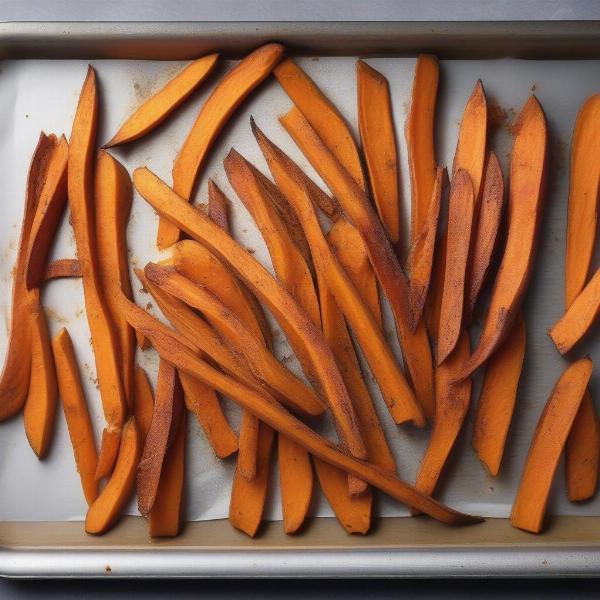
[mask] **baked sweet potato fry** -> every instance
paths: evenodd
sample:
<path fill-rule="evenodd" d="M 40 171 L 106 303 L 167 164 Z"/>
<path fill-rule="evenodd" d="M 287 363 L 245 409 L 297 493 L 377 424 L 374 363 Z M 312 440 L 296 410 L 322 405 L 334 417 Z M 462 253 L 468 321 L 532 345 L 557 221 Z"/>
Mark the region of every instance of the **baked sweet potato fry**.
<path fill-rule="evenodd" d="M 101 534 L 105 532 L 114 524 L 123 508 L 131 496 L 134 489 L 136 469 L 141 449 L 135 418 L 131 417 L 123 428 L 121 442 L 115 467 L 108 482 L 98 497 L 91 505 L 86 515 L 85 524 L 85 531 L 90 534 Z"/>
<path fill-rule="evenodd" d="M 437 341 L 439 336 L 439 330 L 441 306 L 441 302 L 443 294 L 444 280 L 446 266 L 447 246 L 447 240 L 446 231 L 445 229 L 437 243 L 437 249 L 436 258 L 433 265 L 429 290 L 423 313 L 427 325 L 427 329 L 434 345 L 437 345 Z"/>
<path fill-rule="evenodd" d="M 515 527 L 538 534 L 542 528 L 550 489 L 561 453 L 585 392 L 592 373 L 592 361 L 588 358 L 583 358 L 568 366 L 558 380 L 541 415 L 535 430 L 511 514 L 511 524 Z"/>
<path fill-rule="evenodd" d="M 490 359 L 487 364 L 477 407 L 473 428 L 472 444 L 479 458 L 493 477 L 498 475 L 515 406 L 519 381 L 521 375 L 526 346 L 526 330 L 523 315 L 519 314 L 509 335 L 499 349 Z"/>
<path fill-rule="evenodd" d="M 52 346 L 56 370 L 58 388 L 73 450 L 77 470 L 80 476 L 83 492 L 88 505 L 92 504 L 98 496 L 99 490 L 98 482 L 95 476 L 98 457 L 95 444 L 94 435 L 87 404 L 82 387 L 76 359 L 71 339 L 66 329 L 63 328 L 52 340 Z"/>
<path fill-rule="evenodd" d="M 274 70 L 274 74 L 280 84 L 295 105 L 310 124 L 322 141 L 351 175 L 357 184 L 364 190 L 365 184 L 359 153 L 350 129 L 337 109 L 326 97 L 314 82 L 292 59 L 288 58 L 282 61 Z"/>
<path fill-rule="evenodd" d="M 127 143 L 142 137 L 151 131 L 161 123 L 199 87 L 212 71 L 217 62 L 218 54 L 211 54 L 200 58 L 190 63 L 171 79 L 157 92 L 144 102 L 121 126 L 114 136 L 102 148 L 108 148 Z"/>
<path fill-rule="evenodd" d="M 466 171 L 458 170 L 452 181 L 449 199 L 447 237 L 447 257 L 445 265 L 444 285 L 440 310 L 440 323 L 437 344 L 437 363 L 438 367 L 448 357 L 455 347 L 461 334 L 463 327 L 464 297 L 472 227 L 474 206 L 474 192 L 470 177 Z"/>
<path fill-rule="evenodd" d="M 439 65 L 437 59 L 431 55 L 422 54 L 417 57 L 413 82 L 411 106 L 405 129 L 411 187 L 411 245 L 415 243 L 425 224 L 436 177 L 436 166 L 434 140 L 435 114 L 439 76 Z"/>
<path fill-rule="evenodd" d="M 318 388 L 327 400 L 333 414 L 340 437 L 348 451 L 355 456 L 364 456 L 366 452 L 350 400 L 332 355 L 321 334 L 289 294 L 268 272 L 263 266 L 227 234 L 218 228 L 210 219 L 193 208 L 150 171 L 146 167 L 134 171 L 134 186 L 146 200 L 165 217 L 173 221 L 184 231 L 207 246 L 235 271 L 238 275 L 268 307 L 278 320 L 297 355 L 303 355 L 312 365 L 318 380 Z"/>
<path fill-rule="evenodd" d="M 225 231 L 230 232 L 229 221 L 229 201 L 225 195 L 211 178 L 208 182 L 208 215 L 215 224 Z"/>
<path fill-rule="evenodd" d="M 383 228 L 367 197 L 336 159 L 323 144 L 307 122 L 295 108 L 279 119 L 316 170 L 324 180 L 352 224 L 356 227 L 360 234 L 381 287 L 391 306 L 393 312 L 406 366 L 415 389 L 417 399 L 427 414 L 432 413 L 434 404 L 433 387 L 433 369 L 431 351 L 424 323 L 411 324 L 408 283 Z"/>
<path fill-rule="evenodd" d="M 77 259 L 70 259 L 57 259 L 48 263 L 45 268 L 43 278 L 44 282 L 60 278 L 80 278 L 82 275 L 80 263 Z"/>
<path fill-rule="evenodd" d="M 127 402 L 119 367 L 120 359 L 117 337 L 113 329 L 107 304 L 103 293 L 96 250 L 96 240 L 93 192 L 94 156 L 98 109 L 98 100 L 94 70 L 90 65 L 82 88 L 73 124 L 69 146 L 68 171 L 68 193 L 71 218 L 82 275 L 86 314 L 90 330 L 98 381 L 106 424 L 98 463 L 107 467 L 99 469 L 98 476 L 107 475 L 114 463 L 119 446 L 120 431 L 124 422 Z"/>
<path fill-rule="evenodd" d="M 223 127 L 244 100 L 269 74 L 282 57 L 284 47 L 278 44 L 266 44 L 248 55 L 227 73 L 214 89 L 204 104 L 174 163 L 172 174 L 173 180 L 173 188 L 177 194 L 189 202 L 199 173 L 211 147 Z M 163 217 L 159 222 L 157 242 L 159 249 L 165 249 L 179 240 L 179 230 L 176 224 Z"/>
<path fill-rule="evenodd" d="M 518 312 L 528 285 L 534 262 L 536 245 L 544 201 L 548 138 L 546 120 L 541 106 L 535 96 L 531 96 L 517 119 L 511 159 L 509 202 L 509 225 L 507 241 L 492 293 L 491 300 L 477 348 L 465 362 L 457 378 L 462 379 L 470 375 L 490 357 L 506 337 Z"/>
<path fill-rule="evenodd" d="M 369 177 L 370 189 L 380 218 L 393 245 L 397 244 L 400 236 L 398 161 L 390 93 L 387 79 L 379 72 L 360 60 L 356 62 L 359 131 Z"/>
<path fill-rule="evenodd" d="M 151 425 L 154 406 L 154 397 L 152 389 L 146 373 L 144 369 L 136 365 L 135 369 L 134 398 L 133 413 L 138 431 L 140 447 L 144 447 L 147 435 Z"/>
<path fill-rule="evenodd" d="M 178 368 L 203 381 L 251 412 L 274 429 L 302 445 L 313 455 L 344 471 L 366 481 L 392 497 L 446 524 L 457 525 L 473 524 L 483 522 L 480 517 L 460 513 L 428 497 L 390 473 L 338 449 L 336 445 L 316 433 L 288 412 L 277 402 L 265 395 L 258 393 L 227 375 L 215 369 L 195 355 L 188 347 L 184 338 L 122 296 L 120 300 L 122 310 L 126 315 L 129 323 L 149 338 L 153 346 L 163 357 Z"/>
<path fill-rule="evenodd" d="M 41 187 L 39 191 L 38 202 L 30 233 L 25 270 L 25 279 L 28 290 L 38 286 L 42 283 L 49 250 L 67 202 L 67 178 L 68 144 L 63 135 L 53 146 L 43 181 L 40 181 Z"/>

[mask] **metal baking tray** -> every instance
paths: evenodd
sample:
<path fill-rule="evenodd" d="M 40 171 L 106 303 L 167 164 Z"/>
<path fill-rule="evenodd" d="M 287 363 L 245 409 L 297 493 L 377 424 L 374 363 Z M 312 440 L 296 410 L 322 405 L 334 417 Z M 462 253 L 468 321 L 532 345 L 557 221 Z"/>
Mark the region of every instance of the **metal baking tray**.
<path fill-rule="evenodd" d="M 553 518 L 551 526 L 543 536 L 534 536 L 511 528 L 506 519 L 490 518 L 482 525 L 454 530 L 424 518 L 389 517 L 376 520 L 369 536 L 347 536 L 333 518 L 315 518 L 298 536 L 285 536 L 277 522 L 265 523 L 258 538 L 250 539 L 235 530 L 224 520 L 189 522 L 177 539 L 149 542 L 143 519 L 126 516 L 111 532 L 100 538 L 85 535 L 81 522 L 0 521 L 0 575 L 14 577 L 331 577 L 553 576 L 600 575 L 600 516 L 562 516 Z M 0 24 L 0 58 L 185 60 L 217 50 L 234 59 L 268 40 L 284 42 L 290 54 L 301 56 L 350 56 L 373 57 L 412 56 L 423 51 L 433 52 L 443 59 L 490 59 L 508 57 L 528 59 L 600 59 L 600 22 L 390 23 L 10 23 Z M 550 225 L 551 233 L 564 232 L 564 223 L 554 210 Z M 545 302 L 555 305 L 550 314 L 556 316 L 563 299 L 549 299 Z M 562 261 L 562 252 L 547 253 L 546 261 Z M 552 379 L 558 360 L 545 368 Z M 20 494 L 16 487 L 2 494 Z M 564 184 L 566 170 L 559 172 Z"/>

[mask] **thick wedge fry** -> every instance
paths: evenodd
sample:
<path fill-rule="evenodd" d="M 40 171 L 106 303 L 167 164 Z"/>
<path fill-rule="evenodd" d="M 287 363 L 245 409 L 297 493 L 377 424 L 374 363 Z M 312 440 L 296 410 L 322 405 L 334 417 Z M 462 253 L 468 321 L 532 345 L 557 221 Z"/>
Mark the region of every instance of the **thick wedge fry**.
<path fill-rule="evenodd" d="M 465 318 L 470 319 L 479 295 L 488 275 L 490 266 L 495 248 L 504 205 L 504 186 L 502 170 L 495 152 L 489 152 L 483 182 L 476 229 L 472 231 L 472 257 L 469 263 L 468 279 L 465 293 L 466 297 Z"/>
<path fill-rule="evenodd" d="M 427 495 L 432 495 L 451 451 L 460 432 L 470 404 L 472 383 L 470 378 L 457 383 L 453 383 L 456 374 L 470 351 L 468 334 L 463 331 L 453 352 L 436 371 L 436 416 L 429 444 L 421 462 L 415 485 L 418 490 Z"/>
<path fill-rule="evenodd" d="M 305 360 L 311 362 L 320 387 L 334 415 L 339 434 L 349 452 L 356 456 L 365 455 L 366 451 L 358 429 L 358 424 L 348 395 L 332 355 L 319 331 L 284 288 L 279 285 L 266 269 L 228 235 L 217 227 L 212 221 L 188 204 L 147 168 L 134 171 L 134 184 L 142 196 L 165 217 L 172 220 L 187 233 L 202 242 L 226 262 L 268 307 L 280 323 L 296 354 L 305 356 Z"/>
<path fill-rule="evenodd" d="M 101 150 L 96 161 L 95 183 L 96 233 L 99 275 L 113 325 L 119 341 L 123 385 L 129 408 L 133 406 L 134 367 L 135 353 L 135 334 L 118 309 L 115 300 L 120 289 L 128 298 L 133 298 L 129 274 L 128 255 L 126 233 L 132 201 L 132 189 L 130 177 L 125 168 L 108 153 Z"/>
<path fill-rule="evenodd" d="M 548 141 L 546 121 L 542 108 L 535 96 L 531 96 L 518 117 L 511 159 L 509 203 L 509 229 L 505 249 L 495 282 L 489 307 L 477 348 L 466 361 L 458 375 L 458 379 L 466 378 L 490 357 L 506 337 L 518 312 L 528 285 L 534 262 L 536 245 L 544 202 L 547 149 Z"/>
<path fill-rule="evenodd" d="M 213 368 L 195 355 L 187 346 L 185 338 L 170 329 L 122 296 L 120 300 L 122 309 L 131 325 L 149 338 L 152 344 L 165 360 L 169 360 L 178 368 L 203 381 L 229 397 L 241 406 L 254 414 L 272 428 L 304 446 L 310 453 L 336 467 L 366 481 L 397 500 L 404 503 L 445 523 L 455 525 L 473 524 L 482 522 L 482 518 L 460 513 L 418 492 L 415 488 L 389 473 L 363 460 L 357 459 L 338 449 L 335 445 L 316 433 L 267 396 L 260 394 Z"/>
<path fill-rule="evenodd" d="M 68 192 L 71 217 L 82 275 L 86 314 L 90 330 L 98 381 L 106 423 L 106 427 L 98 463 L 107 467 L 99 470 L 100 475 L 108 474 L 114 463 L 119 446 L 118 440 L 125 416 L 127 401 L 121 378 L 118 339 L 113 329 L 108 306 L 103 293 L 96 250 L 96 243 L 93 189 L 94 158 L 98 105 L 94 69 L 89 67 L 81 92 L 74 120 L 69 146 L 68 173 Z"/>
<path fill-rule="evenodd" d="M 123 508 L 131 496 L 134 489 L 136 470 L 141 450 L 141 446 L 135 420 L 132 416 L 124 426 L 118 456 L 114 470 L 108 482 L 98 497 L 91 505 L 86 515 L 85 526 L 85 531 L 90 534 L 101 534 L 107 531 L 114 524 Z"/>
<path fill-rule="evenodd" d="M 134 401 L 133 411 L 139 436 L 140 448 L 144 447 L 147 435 L 151 425 L 154 405 L 154 397 L 152 389 L 146 373 L 141 367 L 137 366 L 135 368 Z"/>
<path fill-rule="evenodd" d="M 568 366 L 558 380 L 538 421 L 511 513 L 511 524 L 515 527 L 538 534 L 542 528 L 550 489 L 561 453 L 585 392 L 592 373 L 592 361 L 588 358 L 583 358 Z"/>
<path fill-rule="evenodd" d="M 410 112 L 406 123 L 405 134 L 407 144 L 409 169 L 411 185 L 411 245 L 415 243 L 425 224 L 436 178 L 436 166 L 434 142 L 435 111 L 439 76 L 439 64 L 434 56 L 421 54 L 417 58 L 413 82 L 412 97 Z"/>
<path fill-rule="evenodd" d="M 280 120 L 332 192 L 351 222 L 359 231 L 382 290 L 390 302 L 402 348 L 404 360 L 413 383 L 418 401 L 428 414 L 433 411 L 434 400 L 433 391 L 433 371 L 431 351 L 424 323 L 417 323 L 415 328 L 412 332 L 408 284 L 383 228 L 368 199 L 340 164 L 322 143 L 299 112 L 293 109 Z"/>
<path fill-rule="evenodd" d="M 31 376 L 27 399 L 23 415 L 25 431 L 30 445 L 38 458 L 43 458 L 47 453 L 54 429 L 57 394 L 58 393 L 55 367 L 48 327 L 42 306 L 38 306 L 38 310 L 33 313 L 31 319 L 31 349 L 32 353 L 31 364 Z"/>
<path fill-rule="evenodd" d="M 173 188 L 177 194 L 189 202 L 199 173 L 211 147 L 223 127 L 247 96 L 268 76 L 283 54 L 283 46 L 276 44 L 268 44 L 259 48 L 247 56 L 228 72 L 215 88 L 200 110 L 199 114 L 176 159 L 172 170 Z M 179 230 L 176 224 L 162 217 L 159 222 L 157 242 L 159 249 L 165 249 L 179 240 Z"/>
<path fill-rule="evenodd" d="M 152 537 L 172 537 L 178 535 L 181 525 L 182 504 L 184 491 L 186 461 L 185 450 L 187 431 L 187 420 L 184 412 L 180 421 L 173 441 L 167 451 L 154 504 L 148 516 L 149 532 Z"/>
<path fill-rule="evenodd" d="M 49 251 L 67 202 L 67 178 L 68 144 L 63 135 L 55 144 L 51 153 L 44 180 L 40 182 L 42 186 L 39 192 L 38 203 L 31 229 L 25 269 L 25 281 L 28 289 L 39 287 L 42 281 Z"/>
<path fill-rule="evenodd" d="M 164 360 L 160 360 L 159 369 L 153 415 L 137 471 L 137 483 L 138 509 L 143 516 L 148 515 L 155 501 L 169 439 L 178 425 L 177 421 L 178 405 L 183 403 L 182 392 L 176 369 Z"/>
<path fill-rule="evenodd" d="M 161 123 L 196 90 L 212 71 L 217 62 L 218 54 L 211 54 L 198 59 L 189 64 L 156 93 L 143 103 L 123 124 L 109 142 L 102 147 L 108 148 L 127 143 L 142 137 L 151 131 Z"/>
<path fill-rule="evenodd" d="M 10 327 L 6 354 L 0 378 L 0 422 L 12 417 L 22 409 L 26 401 L 30 382 L 32 347 L 31 328 L 23 325 L 29 322 L 32 304 L 37 307 L 39 300 L 39 290 L 28 291 L 25 282 L 25 269 L 31 229 L 38 203 L 38 192 L 43 183 L 56 143 L 56 136 L 47 136 L 42 133 L 35 148 L 28 174 L 24 204 L 24 211 L 13 281 Z"/>
<path fill-rule="evenodd" d="M 275 179 L 296 211 L 311 249 L 316 269 L 334 296 L 337 304 L 350 324 L 376 378 L 390 412 L 397 423 L 413 420 L 419 426 L 424 425 L 424 417 L 412 391 L 398 365 L 371 310 L 367 307 L 331 250 L 323 233 L 310 198 L 300 182 L 292 178 L 288 166 L 292 161 L 253 124 L 254 132 L 272 173 Z"/>
<path fill-rule="evenodd" d="M 400 235 L 398 160 L 390 94 L 387 79 L 380 73 L 359 59 L 356 64 L 357 74 L 359 131 L 369 177 L 371 191 L 380 218 L 392 243 L 397 245 Z"/>
<path fill-rule="evenodd" d="M 280 63 L 274 70 L 274 74 L 278 81 L 290 98 L 324 143 L 363 190 L 366 188 L 359 153 L 351 132 L 348 126 L 336 108 L 326 97 L 307 74 L 293 61 L 293 60 L 288 58 Z"/>
<path fill-rule="evenodd" d="M 43 281 L 49 281 L 53 279 L 64 278 L 78 278 L 82 276 L 81 267 L 79 261 L 76 259 L 57 259 L 47 264 L 44 271 Z"/>
<path fill-rule="evenodd" d="M 466 171 L 458 170 L 452 181 L 449 200 L 447 238 L 447 259 L 445 265 L 444 285 L 440 310 L 440 324 L 437 343 L 437 362 L 438 366 L 448 357 L 455 347 L 461 334 L 463 317 L 465 286 L 472 228 L 474 205 L 474 197 L 473 188 L 470 177 Z"/>
<path fill-rule="evenodd" d="M 526 346 L 526 330 L 523 315 L 519 314 L 508 337 L 496 353 L 492 356 L 487 364 L 474 422 L 472 444 L 479 458 L 493 477 L 498 475 L 515 406 L 518 386 L 523 364 Z"/>
<path fill-rule="evenodd" d="M 82 387 L 76 359 L 71 339 L 66 329 L 62 329 L 51 342 L 55 361 L 58 387 L 73 449 L 76 466 L 80 476 L 83 492 L 89 506 L 94 502 L 99 493 L 98 482 L 95 477 L 98 457 L 94 439 L 94 435 L 87 404 Z"/>

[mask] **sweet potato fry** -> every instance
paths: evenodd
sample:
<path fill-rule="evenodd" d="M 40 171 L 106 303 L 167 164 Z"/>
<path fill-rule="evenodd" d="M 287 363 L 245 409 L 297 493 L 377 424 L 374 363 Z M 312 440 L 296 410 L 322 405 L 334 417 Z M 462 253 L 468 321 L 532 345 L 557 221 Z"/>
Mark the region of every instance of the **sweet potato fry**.
<path fill-rule="evenodd" d="M 184 231 L 207 246 L 235 271 L 238 275 L 268 307 L 278 320 L 297 355 L 305 356 L 305 360 L 311 362 L 324 396 L 327 400 L 334 416 L 339 435 L 347 450 L 355 456 L 365 455 L 366 451 L 358 427 L 352 405 L 332 355 L 321 334 L 289 294 L 268 272 L 262 265 L 228 235 L 217 227 L 212 221 L 188 204 L 147 168 L 140 168 L 133 173 L 135 187 L 146 200 L 165 217 L 173 221 Z"/>
<path fill-rule="evenodd" d="M 167 450 L 156 496 L 153 507 L 148 516 L 149 531 L 150 537 L 172 537 L 178 535 L 181 525 L 182 502 L 184 490 L 186 459 L 185 455 L 187 431 L 187 419 L 184 411 L 172 443 Z"/>
<path fill-rule="evenodd" d="M 12 417 L 22 409 L 26 401 L 30 383 L 32 348 L 31 328 L 22 325 L 30 320 L 32 303 L 37 306 L 39 299 L 39 290 L 28 291 L 25 282 L 25 269 L 31 229 L 37 207 L 40 189 L 43 183 L 56 143 L 56 136 L 47 136 L 42 133 L 33 154 L 27 180 L 24 207 L 24 213 L 14 272 L 12 295 L 10 329 L 5 359 L 0 378 L 0 422 Z"/>
<path fill-rule="evenodd" d="M 519 115 L 515 128 L 516 132 L 511 157 L 509 204 L 509 228 L 505 249 L 495 282 L 489 307 L 477 348 L 465 362 L 457 378 L 464 379 L 472 373 L 491 356 L 508 334 L 520 307 L 531 275 L 535 257 L 535 250 L 544 201 L 547 147 L 548 143 L 546 120 L 541 106 L 535 96 L 531 96 Z"/>
<path fill-rule="evenodd" d="M 178 368 L 203 381 L 229 397 L 241 406 L 251 412 L 274 429 L 302 445 L 313 455 L 340 469 L 368 482 L 392 497 L 442 522 L 453 525 L 464 525 L 482 522 L 482 518 L 458 512 L 421 493 L 412 486 L 404 482 L 395 476 L 365 461 L 351 456 L 312 430 L 268 396 L 259 393 L 214 368 L 196 356 L 189 348 L 184 337 L 172 330 L 121 295 L 120 300 L 121 307 L 131 325 L 149 338 L 153 346 L 163 357 Z"/>
<path fill-rule="evenodd" d="M 43 281 L 48 281 L 60 278 L 80 278 L 82 275 L 80 263 L 77 259 L 57 259 L 47 264 L 44 271 Z"/>
<path fill-rule="evenodd" d="M 423 313 L 427 325 L 427 329 L 435 346 L 437 344 L 439 333 L 440 316 L 446 266 L 447 242 L 446 229 L 437 242 L 437 255 L 433 265 L 429 290 Z"/>
<path fill-rule="evenodd" d="M 162 88 L 143 103 L 121 126 L 115 135 L 102 148 L 108 148 L 127 143 L 142 137 L 151 131 L 161 123 L 199 87 L 212 71 L 217 62 L 218 54 L 210 54 L 194 61 L 189 64 L 179 73 L 167 82 Z"/>
<path fill-rule="evenodd" d="M 431 352 L 424 323 L 418 323 L 412 331 L 408 284 L 382 226 L 368 199 L 340 164 L 322 143 L 306 121 L 295 108 L 279 119 L 290 134 L 337 199 L 346 215 L 361 235 L 370 260 L 383 291 L 390 303 L 393 312 L 405 362 L 415 389 L 417 399 L 427 414 L 433 413 L 433 370 Z"/>
<path fill-rule="evenodd" d="M 467 268 L 471 239 L 474 205 L 474 192 L 470 177 L 466 171 L 458 170 L 452 181 L 449 199 L 447 238 L 447 258 L 445 266 L 444 284 L 440 312 L 440 324 L 437 343 L 437 362 L 438 366 L 448 357 L 456 345 L 461 334 L 463 321 L 464 296 Z"/>
<path fill-rule="evenodd" d="M 454 378 L 470 351 L 468 335 L 464 330 L 460 336 L 455 348 L 445 361 L 436 369 L 436 416 L 429 444 L 421 462 L 415 485 L 418 490 L 427 495 L 432 495 L 446 462 L 459 434 L 470 405 L 472 384 L 470 378 L 453 383 Z"/>
<path fill-rule="evenodd" d="M 120 356 L 118 349 L 118 340 L 112 327 L 108 306 L 102 292 L 96 246 L 94 203 L 92 195 L 93 185 L 94 158 L 98 105 L 94 69 L 89 67 L 79 100 L 74 120 L 69 146 L 68 171 L 68 193 L 71 217 L 82 275 L 86 314 L 90 330 L 98 381 L 106 424 L 106 432 L 100 452 L 99 464 L 109 466 L 108 470 L 101 468 L 99 475 L 107 474 L 114 463 L 119 446 L 113 442 L 119 437 L 125 417 L 127 402 L 119 368 Z"/>
<path fill-rule="evenodd" d="M 132 201 L 132 189 L 130 177 L 126 169 L 107 152 L 101 151 L 96 161 L 95 184 L 96 235 L 99 276 L 109 313 L 118 338 L 123 386 L 129 408 L 133 406 L 134 367 L 135 355 L 135 336 L 133 330 L 127 323 L 116 306 L 115 299 L 120 289 L 129 298 L 133 297 L 129 274 L 128 255 L 126 233 Z"/>
<path fill-rule="evenodd" d="M 135 418 L 131 417 L 123 428 L 120 447 L 114 470 L 108 482 L 98 497 L 92 504 L 88 510 L 85 521 L 85 531 L 90 534 L 101 534 L 107 531 L 114 523 L 133 492 L 135 481 L 135 475 L 141 449 Z"/>
<path fill-rule="evenodd" d="M 212 179 L 209 179 L 208 184 L 208 215 L 222 230 L 229 232 L 229 203 L 228 199 Z"/>
<path fill-rule="evenodd" d="M 436 166 L 434 143 L 435 110 L 439 77 L 439 65 L 437 60 L 434 56 L 422 54 L 417 58 L 413 83 L 411 106 L 405 129 L 411 187 L 411 245 L 415 243 L 425 224 L 436 178 Z"/>
<path fill-rule="evenodd" d="M 31 315 L 31 350 L 32 354 L 31 363 L 31 376 L 27 399 L 23 415 L 25 431 L 30 445 L 38 458 L 43 458 L 48 450 L 54 428 L 56 412 L 57 389 L 56 372 L 47 322 L 42 307 L 38 306 L 37 310 Z"/>
<path fill-rule="evenodd" d="M 58 387 L 73 449 L 76 466 L 80 476 L 84 495 L 87 502 L 90 507 L 99 494 L 98 482 L 95 477 L 98 458 L 94 438 L 94 434 L 86 401 L 82 387 L 76 359 L 71 339 L 66 329 L 63 328 L 52 340 L 52 346 L 55 362 Z"/>
<path fill-rule="evenodd" d="M 43 276 L 49 250 L 67 202 L 67 178 L 68 144 L 63 135 L 55 144 L 49 158 L 44 180 L 40 182 L 41 188 L 39 192 L 38 203 L 33 221 L 29 240 L 25 270 L 25 279 L 28 290 L 39 286 L 43 280 Z"/>
<path fill-rule="evenodd" d="M 369 177 L 371 191 L 380 218 L 393 245 L 399 242 L 400 230 L 398 166 L 397 151 L 390 94 L 387 78 L 364 62 L 360 60 L 356 62 L 357 76 L 357 86 L 359 131 Z"/>
<path fill-rule="evenodd" d="M 133 412 L 139 437 L 140 447 L 144 447 L 147 435 L 151 425 L 154 406 L 154 398 L 152 389 L 146 373 L 143 368 L 136 365 L 135 370 L 134 395 L 134 401 Z"/>
<path fill-rule="evenodd" d="M 292 161 L 259 130 L 253 122 L 253 130 L 273 175 L 295 210 L 310 246 L 316 269 L 334 296 L 337 303 L 353 329 L 379 385 L 387 405 L 396 423 L 413 420 L 419 426 L 424 425 L 424 417 L 411 389 L 397 363 L 371 310 L 367 307 L 331 250 L 323 233 L 310 198 L 300 183 L 291 177 L 288 165 Z"/>
<path fill-rule="evenodd" d="M 364 190 L 365 184 L 359 152 L 348 126 L 337 109 L 326 97 L 311 79 L 291 58 L 282 61 L 274 70 L 274 74 L 281 86 L 329 150 L 349 173 L 358 185 Z"/>
<path fill-rule="evenodd" d="M 550 489 L 562 450 L 586 390 L 592 371 L 592 361 L 588 358 L 583 358 L 568 366 L 558 380 L 541 415 L 535 430 L 511 514 L 511 524 L 515 527 L 538 534 L 542 528 Z"/>
<path fill-rule="evenodd" d="M 497 476 L 499 472 L 507 437 L 515 406 L 518 386 L 524 359 L 526 344 L 526 330 L 523 315 L 519 314 L 509 335 L 499 349 L 490 359 L 487 365 L 474 420 L 472 444 L 479 458 L 484 464 L 492 476 Z"/>
<path fill-rule="evenodd" d="M 178 406 L 183 403 L 182 392 L 176 369 L 164 359 L 159 362 L 159 369 L 153 415 L 137 471 L 137 483 L 138 509 L 143 516 L 148 515 L 155 501 L 168 443 L 173 431 L 176 426 Z"/>
<path fill-rule="evenodd" d="M 482 288 L 488 275 L 496 243 L 504 205 L 504 185 L 501 167 L 496 155 L 492 150 L 488 155 L 483 182 L 476 229 L 472 231 L 472 257 L 469 263 L 468 280 L 467 279 L 465 318 L 470 319 Z"/>
<path fill-rule="evenodd" d="M 189 202 L 199 173 L 211 147 L 223 127 L 244 100 L 270 73 L 281 58 L 284 48 L 278 44 L 266 44 L 251 53 L 230 70 L 214 89 L 204 104 L 174 163 L 172 174 L 173 180 L 173 188 L 177 194 Z M 176 224 L 162 217 L 159 222 L 157 244 L 159 249 L 165 249 L 179 240 L 179 229 Z"/>
<path fill-rule="evenodd" d="M 410 251 L 409 262 L 411 269 L 409 284 L 410 288 L 410 302 L 413 322 L 417 322 L 421 319 L 425 305 L 431 281 L 434 262 L 434 252 L 437 242 L 438 224 L 441 206 L 443 188 L 444 168 L 438 167 L 436 173 L 436 177 L 431 199 L 429 203 L 426 221 L 421 232 L 414 241 Z M 444 291 L 440 290 L 440 297 Z M 442 273 L 445 273 L 445 264 Z"/>

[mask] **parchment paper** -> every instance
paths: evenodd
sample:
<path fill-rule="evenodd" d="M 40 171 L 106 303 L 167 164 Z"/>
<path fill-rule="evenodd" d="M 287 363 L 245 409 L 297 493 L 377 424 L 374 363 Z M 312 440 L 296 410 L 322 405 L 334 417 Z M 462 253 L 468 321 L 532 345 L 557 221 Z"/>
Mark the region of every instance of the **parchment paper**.
<path fill-rule="evenodd" d="M 509 122 L 534 90 L 546 111 L 552 137 L 550 179 L 536 269 L 526 303 L 528 347 L 517 406 L 500 477 L 489 477 L 470 446 L 471 424 L 467 423 L 439 486 L 439 497 L 457 508 L 487 516 L 508 516 L 535 424 L 554 383 L 566 363 L 555 350 L 545 331 L 561 315 L 569 146 L 570 136 L 579 105 L 598 88 L 598 64 L 594 61 L 524 61 L 507 59 L 488 61 L 443 61 L 437 120 L 438 163 L 451 166 L 462 109 L 477 79 L 482 78 L 490 103 L 502 107 Z M 0 203 L 0 361 L 5 355 L 10 314 L 11 275 L 19 236 L 28 163 L 40 131 L 70 134 L 71 123 L 87 65 L 86 61 L 13 60 L 0 64 L 0 114 L 4 128 L 0 140 L 0 165 L 2 169 L 2 197 Z M 28 446 L 20 416 L 0 426 L 0 520 L 78 520 L 84 517 L 86 509 L 60 404 L 50 456 L 40 462 Z M 250 217 L 229 186 L 221 162 L 232 145 L 266 174 L 268 170 L 249 129 L 249 115 L 254 115 L 260 127 L 322 185 L 318 177 L 276 120 L 292 103 L 272 79 L 251 96 L 223 132 L 203 170 L 196 202 L 205 202 L 209 174 L 232 200 L 233 233 L 264 265 L 270 265 L 266 248 Z M 108 140 L 127 116 L 183 66 L 179 63 L 142 61 L 95 60 L 101 97 L 98 144 Z M 234 460 L 216 460 L 194 418 L 189 419 L 187 519 L 205 520 L 226 517 Z M 62 280 L 46 285 L 43 296 L 52 334 L 67 326 L 73 338 L 90 407 L 98 437 L 103 423 L 80 281 Z M 223 64 L 204 87 L 152 134 L 113 153 L 129 170 L 145 164 L 170 183 L 172 162 L 211 87 L 229 65 Z M 388 77 L 392 91 L 400 159 L 405 236 L 407 232 L 410 193 L 403 128 L 410 99 L 414 58 L 380 58 L 367 61 Z M 341 111 L 356 133 L 355 58 L 307 58 L 298 60 Z M 402 477 L 413 482 L 429 432 L 394 425 L 371 379 L 367 376 Z M 152 209 L 136 194 L 128 234 L 132 267 L 160 257 L 155 247 L 157 218 Z M 600 514 L 598 500 L 577 506 L 566 501 L 562 468 L 558 471 L 550 512 L 586 515 Z M 52 257 L 74 257 L 74 238 L 65 218 Z M 507 168 L 510 138 L 506 127 L 498 127 L 490 142 Z M 275 466 L 265 518 L 278 519 L 281 514 Z M 282 335 L 273 322 L 277 354 L 291 369 L 299 370 Z M 407 515 L 405 508 L 386 498 L 379 499 L 376 512 L 381 515 Z M 156 381 L 157 355 L 151 350 L 138 353 L 138 361 Z M 332 514 L 320 491 L 316 490 L 312 515 L 327 516 Z M 139 292 L 140 285 L 131 274 L 137 302 L 153 311 L 150 297 Z M 592 342 L 580 351 L 600 359 L 600 347 Z M 227 402 L 227 412 L 235 424 L 239 417 L 237 408 Z M 388 313 L 385 328 L 389 336 L 393 329 Z M 474 387 L 473 406 L 478 399 L 479 382 Z M 138 514 L 133 500 L 127 512 Z M 597 376 L 592 381 L 592 392 L 597 392 Z"/>

